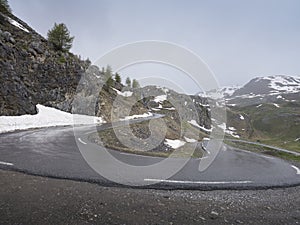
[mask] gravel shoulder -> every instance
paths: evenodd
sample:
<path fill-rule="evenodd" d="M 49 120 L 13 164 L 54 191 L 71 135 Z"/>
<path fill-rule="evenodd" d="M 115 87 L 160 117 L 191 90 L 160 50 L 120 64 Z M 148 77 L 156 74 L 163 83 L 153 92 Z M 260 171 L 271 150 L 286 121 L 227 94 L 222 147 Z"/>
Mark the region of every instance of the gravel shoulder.
<path fill-rule="evenodd" d="M 1 189 L 0 196 L 0 224 L 300 224 L 300 187 L 280 189 L 242 191 L 182 191 L 144 190 L 125 188 L 110 188 L 88 183 L 32 176 L 17 172 L 0 170 L 0 185 Z"/>

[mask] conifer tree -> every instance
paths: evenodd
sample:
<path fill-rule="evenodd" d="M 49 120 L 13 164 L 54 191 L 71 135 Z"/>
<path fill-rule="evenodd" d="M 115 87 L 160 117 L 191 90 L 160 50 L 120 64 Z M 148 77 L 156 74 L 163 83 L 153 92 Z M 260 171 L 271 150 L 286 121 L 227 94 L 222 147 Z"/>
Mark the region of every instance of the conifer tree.
<path fill-rule="evenodd" d="M 126 86 L 129 87 L 131 87 L 131 79 L 128 77 L 127 76 L 125 83 L 126 81 Z"/>
<path fill-rule="evenodd" d="M 133 79 L 132 84 L 132 88 L 139 88 L 140 86 L 139 82 L 135 79 Z"/>
<path fill-rule="evenodd" d="M 117 83 L 121 83 L 121 77 L 117 72 L 115 76 L 115 80 Z"/>
<path fill-rule="evenodd" d="M 0 0 L 0 2 L 1 12 L 3 10 L 11 13 L 11 9 L 9 5 L 7 0 Z"/>
<path fill-rule="evenodd" d="M 63 51 L 63 52 L 67 52 L 71 49 L 73 40 L 74 40 L 74 37 L 71 37 L 68 29 L 65 24 L 62 23 L 58 24 L 55 23 L 53 28 L 47 32 L 49 33 L 47 34 L 49 43 L 51 44 L 55 51 L 56 50 Z"/>

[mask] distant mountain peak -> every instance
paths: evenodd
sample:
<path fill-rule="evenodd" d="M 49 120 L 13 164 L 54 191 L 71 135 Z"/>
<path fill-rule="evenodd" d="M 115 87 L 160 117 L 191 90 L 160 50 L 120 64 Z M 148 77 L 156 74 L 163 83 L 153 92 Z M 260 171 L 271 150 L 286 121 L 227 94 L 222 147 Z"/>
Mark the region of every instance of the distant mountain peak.
<path fill-rule="evenodd" d="M 300 91 L 300 77 L 295 76 L 281 75 L 269 75 L 271 76 L 257 77 L 251 80 L 246 84 L 242 87 L 238 89 L 231 95 L 227 97 L 227 101 L 231 103 L 238 104 L 246 105 L 251 104 L 259 104 L 265 102 L 290 101 L 296 101 L 299 99 Z"/>
<path fill-rule="evenodd" d="M 241 88 L 234 93 L 234 96 L 248 94 L 252 93 L 255 94 L 270 94 L 274 95 L 279 94 L 285 94 L 296 93 L 300 92 L 300 77 L 291 76 L 283 75 L 269 75 L 271 76 L 259 77 L 253 79 Z"/>
<path fill-rule="evenodd" d="M 300 77 L 289 76 L 285 75 L 276 75 L 274 76 L 269 76 L 258 78 L 254 81 L 256 82 L 260 82 L 262 80 L 267 81 L 269 82 L 268 87 L 271 89 L 273 89 L 273 92 L 278 92 L 279 95 L 281 92 L 290 93 L 296 93 L 300 91 Z"/>

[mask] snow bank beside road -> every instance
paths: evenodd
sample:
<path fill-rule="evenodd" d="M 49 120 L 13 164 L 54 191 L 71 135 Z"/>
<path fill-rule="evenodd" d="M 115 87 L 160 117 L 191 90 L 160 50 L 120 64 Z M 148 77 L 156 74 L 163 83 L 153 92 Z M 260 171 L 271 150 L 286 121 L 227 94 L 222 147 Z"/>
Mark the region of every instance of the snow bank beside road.
<path fill-rule="evenodd" d="M 54 108 L 44 106 L 39 104 L 35 107 L 37 107 L 38 113 L 34 115 L 10 116 L 0 116 L 0 133 L 9 132 L 17 130 L 24 130 L 32 128 L 37 128 L 57 126 L 63 126 L 77 124 L 88 124 L 103 123 L 105 122 L 102 118 L 98 117 L 94 117 L 90 116 L 73 114 L 61 111 Z"/>

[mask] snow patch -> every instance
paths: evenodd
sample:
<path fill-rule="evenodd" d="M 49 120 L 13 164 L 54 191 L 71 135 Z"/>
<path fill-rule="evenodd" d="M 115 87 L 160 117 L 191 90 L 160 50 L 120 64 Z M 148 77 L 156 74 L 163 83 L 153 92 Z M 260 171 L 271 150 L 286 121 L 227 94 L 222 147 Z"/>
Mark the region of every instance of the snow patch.
<path fill-rule="evenodd" d="M 240 119 L 243 120 L 245 119 L 243 115 L 240 114 Z"/>
<path fill-rule="evenodd" d="M 169 146 L 174 149 L 176 149 L 184 145 L 186 142 L 181 140 L 177 140 L 165 139 L 165 140 L 164 144 Z"/>
<path fill-rule="evenodd" d="M 8 21 L 13 25 L 22 30 L 28 33 L 29 33 L 29 30 L 27 29 L 22 25 L 16 21 L 8 17 L 7 16 Z"/>
<path fill-rule="evenodd" d="M 154 115 L 150 112 L 146 113 L 137 115 L 128 116 L 124 117 L 126 118 L 120 119 L 120 121 L 124 121 L 132 119 L 144 118 L 153 116 Z"/>
<path fill-rule="evenodd" d="M 173 107 L 169 107 L 171 108 L 165 108 L 163 109 L 172 111 L 173 110 L 177 110 Z"/>
<path fill-rule="evenodd" d="M 223 124 L 219 124 L 218 127 L 222 129 L 225 133 L 231 135 L 231 136 L 236 138 L 240 138 L 240 137 L 239 135 L 235 133 L 236 129 L 237 128 L 232 127 L 228 127 L 227 129 L 226 123 L 221 123 Z"/>
<path fill-rule="evenodd" d="M 228 96 L 228 97 L 233 95 L 233 93 L 237 90 L 241 88 L 240 86 L 226 86 L 228 87 L 223 87 L 221 90 L 221 91 L 223 95 L 224 96 Z"/>
<path fill-rule="evenodd" d="M 225 130 L 225 134 L 226 133 L 232 136 L 232 137 L 239 138 L 241 137 L 237 134 L 233 132 L 235 131 L 227 130 Z"/>
<path fill-rule="evenodd" d="M 169 89 L 165 87 L 157 86 L 156 87 L 157 89 L 161 89 L 164 93 L 165 92 L 166 95 L 169 91 Z"/>
<path fill-rule="evenodd" d="M 159 103 L 160 101 L 160 103 L 166 100 L 167 100 L 167 95 L 158 95 L 160 96 L 156 96 L 154 100 L 155 102 Z"/>
<path fill-rule="evenodd" d="M 201 106 L 204 107 L 210 107 L 210 105 L 208 104 L 197 103 Z"/>
<path fill-rule="evenodd" d="M 19 130 L 23 130 L 35 128 L 51 127 L 56 126 L 61 126 L 74 125 L 76 122 L 76 125 L 102 123 L 106 122 L 100 117 L 96 117 L 84 115 L 74 114 L 68 113 L 54 108 L 48 107 L 38 104 L 37 109 L 38 113 L 34 115 L 9 116 L 0 116 L 0 133 L 9 132 Z"/>
<path fill-rule="evenodd" d="M 233 131 L 235 131 L 237 129 L 233 127 L 228 127 L 228 130 Z"/>
<path fill-rule="evenodd" d="M 222 129 L 224 132 L 226 129 L 226 123 L 221 123 L 223 124 L 219 124 L 218 127 Z"/>
<path fill-rule="evenodd" d="M 190 138 L 184 137 L 185 141 L 189 143 L 193 143 L 198 141 L 197 140 Z"/>
<path fill-rule="evenodd" d="M 296 93 L 300 91 L 300 78 L 296 77 L 288 76 L 271 76 L 263 78 L 267 80 L 271 81 L 270 82 L 268 86 L 276 91 L 288 93 Z"/>
<path fill-rule="evenodd" d="M 278 104 L 274 103 L 273 104 L 274 106 L 278 108 L 280 108 L 280 106 Z"/>
<path fill-rule="evenodd" d="M 194 126 L 200 128 L 202 130 L 206 131 L 207 132 L 211 132 L 212 130 L 213 129 L 208 129 L 204 127 L 199 125 L 197 122 L 198 121 L 192 120 L 191 120 L 187 122 Z"/>
<path fill-rule="evenodd" d="M 131 97 L 133 93 L 134 92 L 128 91 L 126 91 L 122 92 L 114 88 L 112 88 L 113 90 L 117 92 L 117 94 L 122 96 L 125 97 Z"/>
<path fill-rule="evenodd" d="M 160 111 L 162 109 L 156 108 L 151 108 L 151 110 L 156 111 Z"/>
<path fill-rule="evenodd" d="M 237 105 L 235 104 L 225 104 L 228 106 L 235 107 Z"/>

